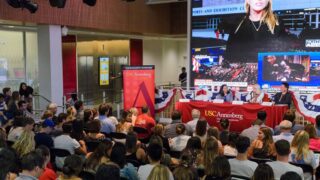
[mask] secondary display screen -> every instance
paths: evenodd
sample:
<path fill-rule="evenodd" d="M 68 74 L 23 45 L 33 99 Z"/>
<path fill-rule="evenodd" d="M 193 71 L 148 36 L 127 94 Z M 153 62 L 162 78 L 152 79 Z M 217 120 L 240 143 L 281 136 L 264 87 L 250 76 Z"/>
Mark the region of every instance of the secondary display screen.
<path fill-rule="evenodd" d="M 109 84 L 109 57 L 99 57 L 99 82 L 100 86 L 107 85 Z"/>
<path fill-rule="evenodd" d="M 197 86 L 201 85 L 216 86 L 225 83 L 231 86 L 245 86 L 254 84 L 267 85 L 278 85 L 284 81 L 288 82 L 292 85 L 301 86 L 317 86 L 320 79 L 320 1 L 308 0 L 208 0 L 192 0 L 191 45 L 191 64 L 190 68 L 191 86 Z M 260 10 L 264 12 L 259 15 Z"/>

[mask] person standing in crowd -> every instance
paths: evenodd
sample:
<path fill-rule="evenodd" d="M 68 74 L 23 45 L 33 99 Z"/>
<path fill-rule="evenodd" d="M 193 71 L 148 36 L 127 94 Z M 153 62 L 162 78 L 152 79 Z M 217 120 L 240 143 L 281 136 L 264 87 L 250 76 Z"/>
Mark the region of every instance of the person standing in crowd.
<path fill-rule="evenodd" d="M 287 104 L 289 108 L 290 106 L 292 101 L 292 97 L 289 91 L 289 84 L 285 82 L 283 82 L 280 88 L 281 92 L 276 93 L 274 97 L 274 103 L 277 104 Z"/>
<path fill-rule="evenodd" d="M 225 101 L 223 102 L 232 102 L 233 100 L 233 95 L 231 91 L 229 90 L 227 85 L 226 84 L 222 84 L 224 85 L 221 85 L 218 95 L 217 94 L 216 99 L 221 99 Z"/>
<path fill-rule="evenodd" d="M 187 68 L 183 67 L 181 68 L 181 72 L 179 76 L 179 82 L 181 83 L 181 87 L 184 88 L 186 87 L 187 80 L 187 76 L 186 69 Z"/>
<path fill-rule="evenodd" d="M 258 104 L 262 103 L 262 101 L 264 97 L 264 92 L 261 91 L 260 86 L 261 85 L 256 84 L 254 85 L 253 86 L 253 90 L 249 93 L 248 94 L 246 97 L 246 101 L 252 103 L 260 103 Z"/>
<path fill-rule="evenodd" d="M 21 99 L 26 101 L 27 102 L 32 102 L 33 88 L 29 86 L 27 86 L 27 84 L 23 82 L 20 85 L 19 91 L 20 97 Z"/>
<path fill-rule="evenodd" d="M 156 124 L 155 120 L 150 116 L 149 108 L 147 106 L 143 106 L 145 107 L 142 107 L 142 114 L 136 117 L 138 118 L 136 120 L 134 126 L 144 128 L 148 130 L 148 134 L 146 135 L 140 135 L 139 133 L 139 137 L 150 136 L 152 132 L 152 130 Z"/>
<path fill-rule="evenodd" d="M 200 117 L 200 111 L 197 109 L 192 109 L 191 113 L 192 117 L 192 120 L 186 123 L 192 128 L 193 132 L 194 132 L 196 128 L 197 123 Z"/>
<path fill-rule="evenodd" d="M 249 178 L 253 176 L 256 169 L 258 165 L 256 162 L 250 161 L 248 159 L 247 155 L 248 149 L 250 146 L 250 140 L 248 137 L 240 136 L 239 137 L 236 142 L 236 148 L 238 153 L 235 159 L 229 159 L 229 161 L 231 169 L 231 174 L 233 175 L 237 175 L 247 177 Z"/>
<path fill-rule="evenodd" d="M 299 174 L 302 179 L 304 179 L 303 170 L 299 167 L 289 164 L 290 145 L 291 144 L 287 141 L 282 139 L 283 140 L 280 140 L 275 143 L 275 147 L 277 155 L 277 161 L 268 162 L 265 164 L 268 164 L 273 170 L 275 179 L 279 180 L 283 174 L 284 174 L 291 171 L 296 172 Z"/>

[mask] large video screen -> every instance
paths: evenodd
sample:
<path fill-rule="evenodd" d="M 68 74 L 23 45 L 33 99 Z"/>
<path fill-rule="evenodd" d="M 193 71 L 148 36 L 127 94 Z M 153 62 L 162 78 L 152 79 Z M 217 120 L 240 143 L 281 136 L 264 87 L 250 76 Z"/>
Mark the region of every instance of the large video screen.
<path fill-rule="evenodd" d="M 192 0 L 191 45 L 191 64 L 190 68 L 191 76 L 190 86 L 198 86 L 202 85 L 213 86 L 217 86 L 225 83 L 231 86 L 243 86 L 243 87 L 257 83 L 264 86 L 268 86 L 278 85 L 282 82 L 288 82 L 292 85 L 301 86 L 317 86 L 320 81 L 320 1 L 310 0 L 202 0 Z"/>

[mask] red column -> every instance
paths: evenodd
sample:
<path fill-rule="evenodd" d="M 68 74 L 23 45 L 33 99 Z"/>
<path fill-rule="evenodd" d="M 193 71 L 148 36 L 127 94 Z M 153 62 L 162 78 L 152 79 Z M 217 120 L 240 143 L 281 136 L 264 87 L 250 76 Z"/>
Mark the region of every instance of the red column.
<path fill-rule="evenodd" d="M 62 37 L 62 46 L 63 66 L 63 91 L 64 95 L 77 91 L 77 64 L 76 60 L 77 56 L 76 51 L 76 36 L 69 35 L 67 36 Z"/>

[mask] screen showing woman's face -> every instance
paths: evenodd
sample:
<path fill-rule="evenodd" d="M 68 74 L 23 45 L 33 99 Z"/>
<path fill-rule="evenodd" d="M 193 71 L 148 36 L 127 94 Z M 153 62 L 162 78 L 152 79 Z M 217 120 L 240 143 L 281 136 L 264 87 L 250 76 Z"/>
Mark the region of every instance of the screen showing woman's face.
<path fill-rule="evenodd" d="M 247 0 L 247 2 L 250 6 L 251 9 L 255 11 L 260 11 L 264 10 L 267 6 L 269 2 L 269 0 Z"/>

